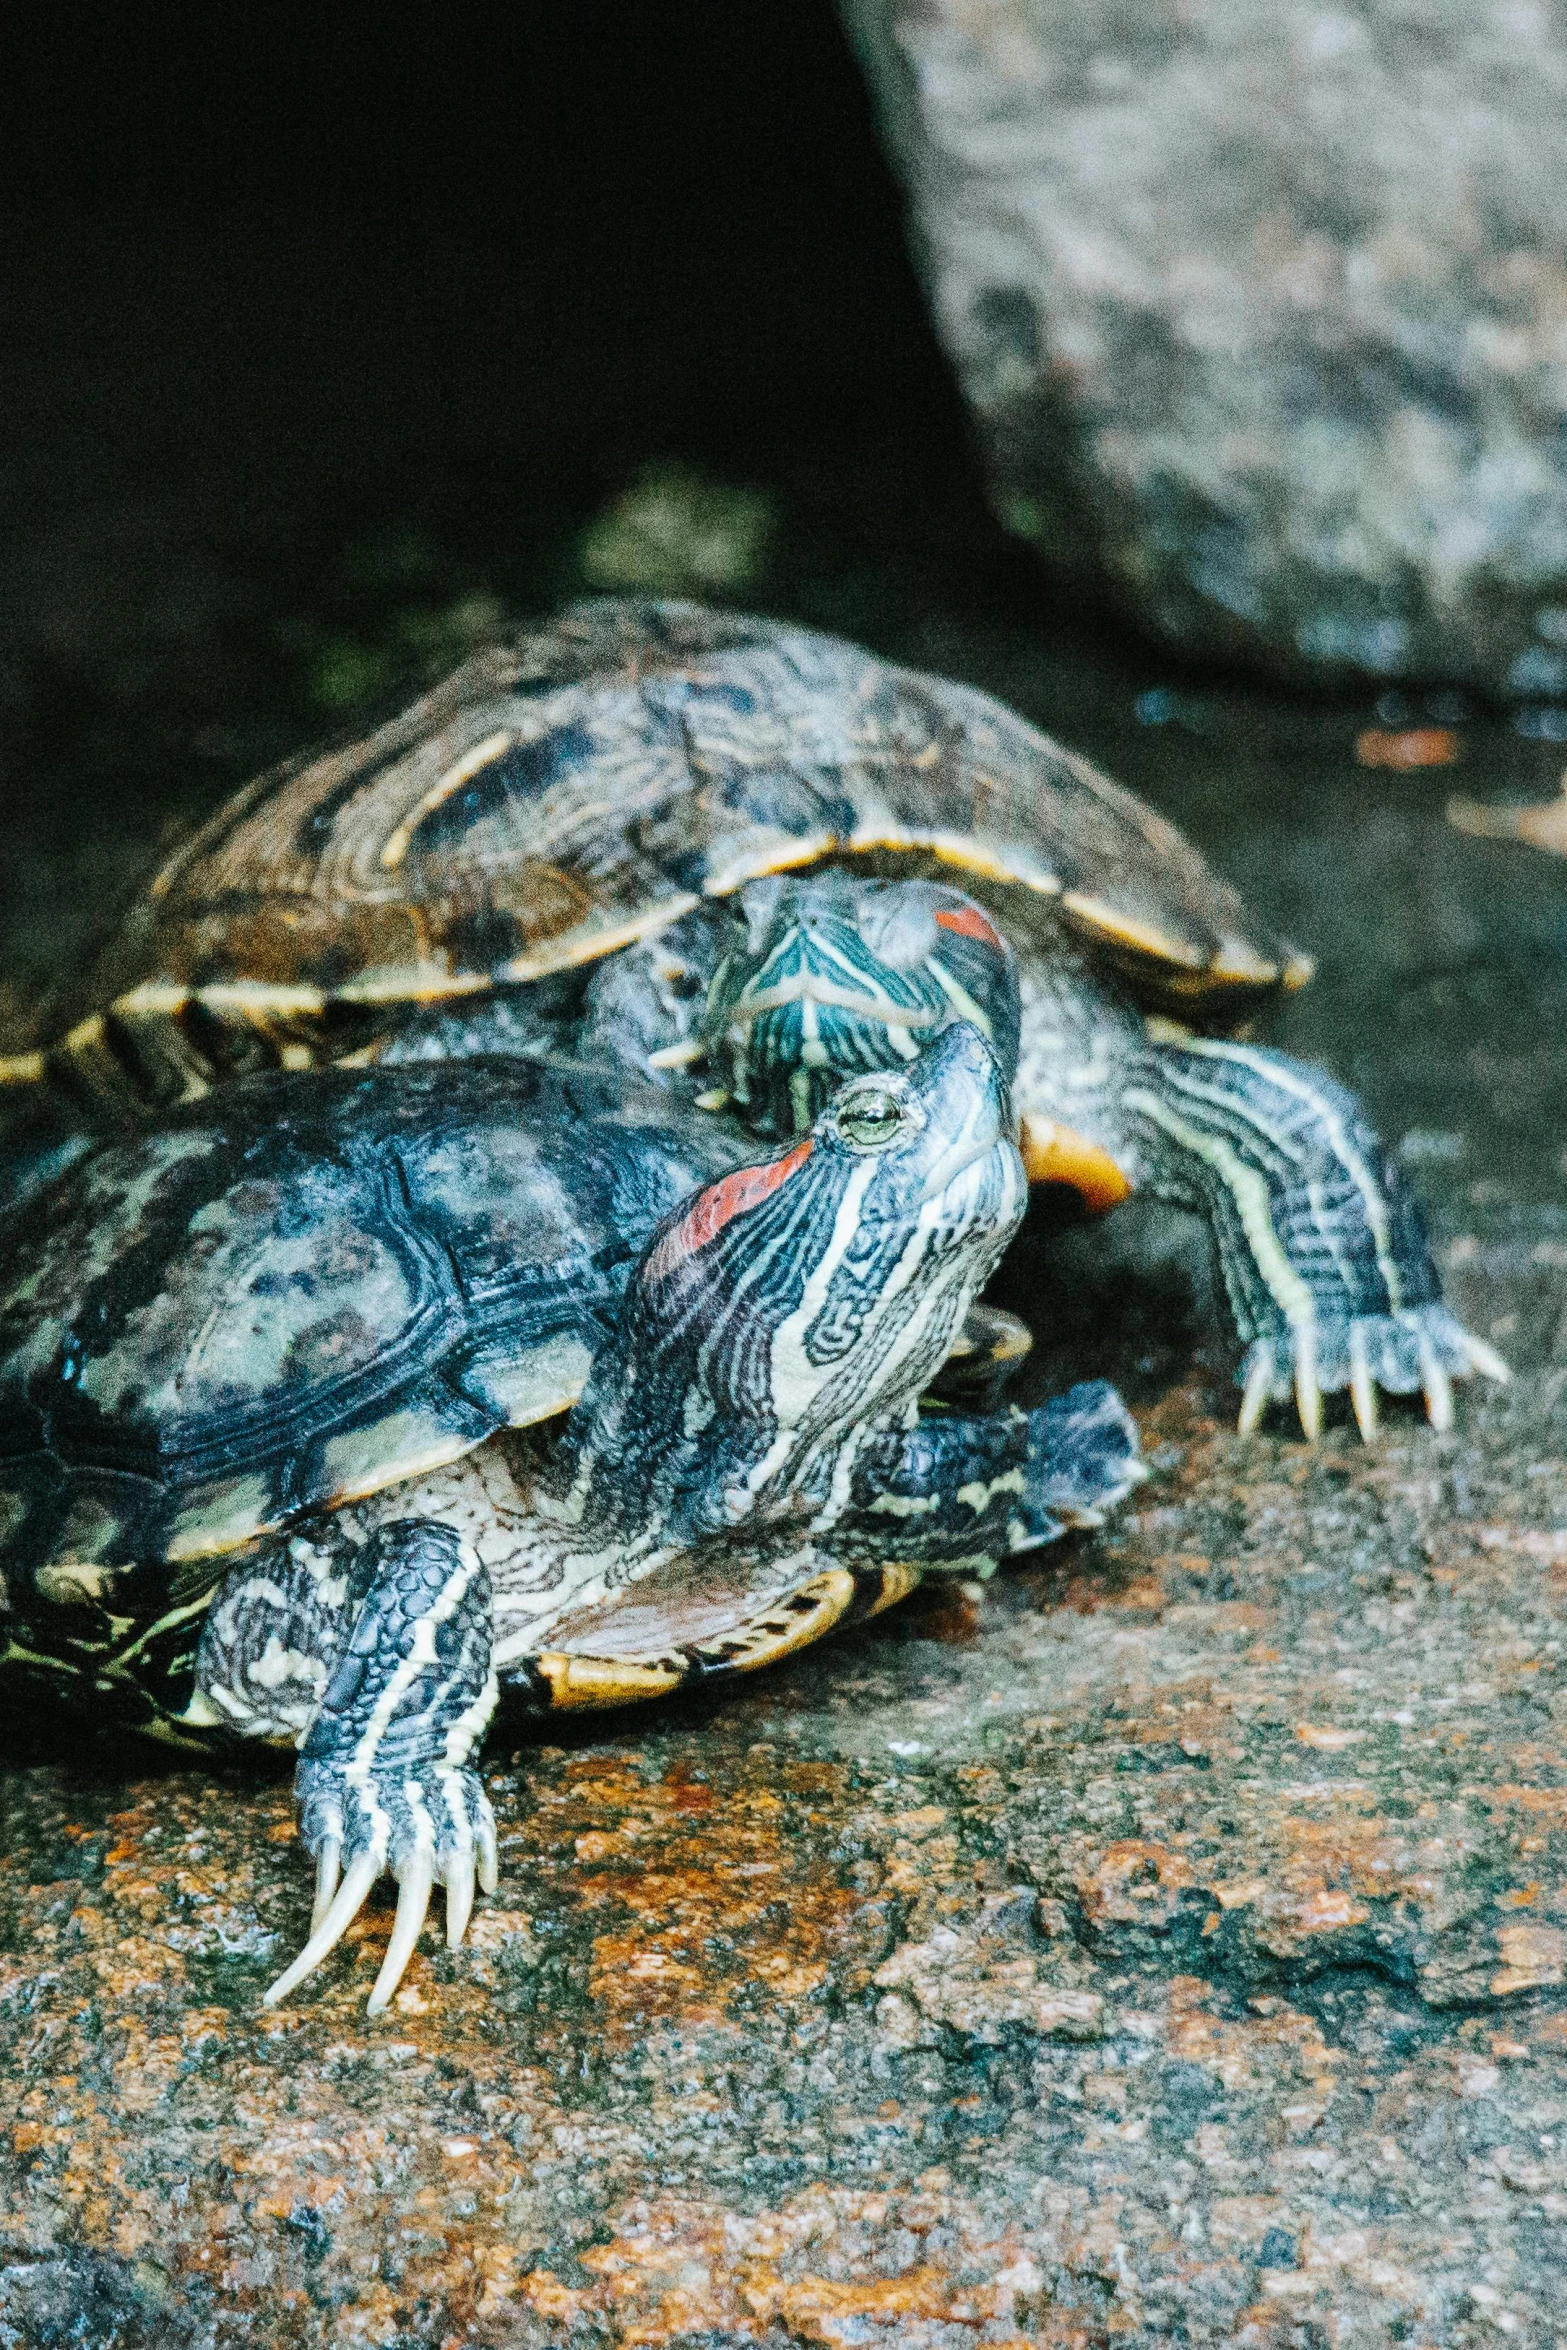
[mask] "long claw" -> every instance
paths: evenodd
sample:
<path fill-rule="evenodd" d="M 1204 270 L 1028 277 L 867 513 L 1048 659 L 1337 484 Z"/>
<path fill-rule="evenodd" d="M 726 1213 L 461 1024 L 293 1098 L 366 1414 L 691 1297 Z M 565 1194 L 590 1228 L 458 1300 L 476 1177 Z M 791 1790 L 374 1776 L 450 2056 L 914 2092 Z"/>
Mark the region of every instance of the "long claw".
<path fill-rule="evenodd" d="M 1259 1345 L 1247 1376 L 1238 1422 L 1238 1433 L 1246 1437 L 1256 1430 L 1271 1394 L 1275 1371 L 1274 1353 L 1270 1343 L 1264 1342 Z"/>
<path fill-rule="evenodd" d="M 462 1848 L 449 1863 L 446 1890 L 446 1938 L 448 1947 L 455 1949 L 461 1943 L 471 1915 L 475 1896 L 475 1855 L 472 1845 Z"/>
<path fill-rule="evenodd" d="M 1429 1421 L 1435 1432 L 1447 1432 L 1452 1428 L 1454 1416 L 1452 1392 L 1448 1373 L 1442 1364 L 1428 1335 L 1422 1329 L 1419 1340 L 1421 1374 Z"/>
<path fill-rule="evenodd" d="M 367 2013 L 374 2015 L 383 2012 L 401 1980 L 424 1923 L 434 1882 L 434 1860 L 427 1846 L 422 1844 L 414 1853 L 402 1878 L 393 1929 L 386 1955 L 367 2003 Z"/>
<path fill-rule="evenodd" d="M 662 1070 L 688 1067 L 704 1058 L 708 1049 L 705 1038 L 698 1036 L 685 1039 L 651 1052 L 648 1056 L 649 1066 Z"/>
<path fill-rule="evenodd" d="M 372 1850 L 355 1857 L 321 1923 L 291 1965 L 279 1976 L 263 1995 L 262 2005 L 269 2007 L 279 2004 L 320 1965 L 359 1911 L 382 1869 L 384 1856 Z"/>
<path fill-rule="evenodd" d="M 1378 1404 L 1376 1386 L 1371 1373 L 1367 1340 L 1364 1330 L 1357 1324 L 1351 1324 L 1348 1341 L 1351 1395 L 1355 1416 L 1363 1441 L 1368 1444 L 1373 1443 L 1378 1427 Z"/>
<path fill-rule="evenodd" d="M 494 1823 L 486 1806 L 477 1828 L 478 1864 L 478 1879 L 480 1887 L 487 1896 L 493 1896 L 498 1886 L 498 1855 Z"/>
<path fill-rule="evenodd" d="M 1473 1369 L 1497 1383 L 1504 1384 L 1511 1382 L 1511 1371 L 1504 1358 L 1484 1341 L 1466 1333 L 1466 1342 L 1470 1363 Z"/>
<path fill-rule="evenodd" d="M 311 1920 L 311 1934 L 316 1934 L 330 1909 L 340 1878 L 341 1847 L 339 1838 L 329 1836 L 323 1839 L 318 1858 L 314 1902 Z"/>
<path fill-rule="evenodd" d="M 1297 1328 L 1294 1337 L 1294 1388 L 1300 1420 L 1308 1442 L 1318 1442 L 1322 1431 L 1322 1396 L 1317 1375 L 1317 1351 L 1315 1330 L 1309 1323 Z"/>

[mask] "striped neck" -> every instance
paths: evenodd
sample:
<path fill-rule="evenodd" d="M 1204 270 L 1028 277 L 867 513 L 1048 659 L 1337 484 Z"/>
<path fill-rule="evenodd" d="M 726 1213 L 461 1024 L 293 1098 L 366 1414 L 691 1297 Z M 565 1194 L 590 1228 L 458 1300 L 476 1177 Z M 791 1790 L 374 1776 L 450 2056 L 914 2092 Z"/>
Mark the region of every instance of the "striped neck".
<path fill-rule="evenodd" d="M 902 1416 L 944 1360 L 967 1310 L 1017 1226 L 1024 1205 L 1025 1177 L 1010 1136 L 1011 1106 L 992 1053 L 971 1028 L 953 1028 L 906 1073 L 846 1085 L 804 1138 L 702 1190 L 654 1233 L 629 1289 L 617 1335 L 600 1356 L 581 1402 L 563 1429 L 547 1473 L 544 1507 L 565 1538 L 587 1544 L 689 1542 L 756 1517 L 788 1519 L 818 1494 L 850 1432 Z"/>

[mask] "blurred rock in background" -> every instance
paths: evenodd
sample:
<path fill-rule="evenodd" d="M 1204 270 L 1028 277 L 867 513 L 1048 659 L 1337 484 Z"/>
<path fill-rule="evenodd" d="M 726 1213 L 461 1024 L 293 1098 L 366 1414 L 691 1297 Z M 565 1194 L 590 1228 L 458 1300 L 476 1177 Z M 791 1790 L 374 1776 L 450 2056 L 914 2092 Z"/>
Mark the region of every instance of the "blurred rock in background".
<path fill-rule="evenodd" d="M 1541 0 L 1272 0 L 841 0 L 908 196 L 915 253 L 984 446 L 999 512 L 1060 576 L 1111 593 L 1129 614 L 1195 654 L 1300 674 L 1350 668 L 1390 677 L 1446 677 L 1522 698 L 1567 693 L 1567 14 Z"/>

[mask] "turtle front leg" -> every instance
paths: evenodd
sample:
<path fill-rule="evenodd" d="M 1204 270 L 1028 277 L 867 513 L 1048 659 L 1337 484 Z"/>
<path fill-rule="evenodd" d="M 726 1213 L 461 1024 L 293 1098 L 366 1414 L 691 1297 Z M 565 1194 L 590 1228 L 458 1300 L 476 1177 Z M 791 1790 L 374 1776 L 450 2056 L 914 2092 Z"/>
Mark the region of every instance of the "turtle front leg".
<path fill-rule="evenodd" d="M 811 1531 L 844 1559 L 892 1556 L 938 1568 L 987 1570 L 1001 1559 L 1054 1541 L 1073 1528 L 1092 1527 L 1146 1475 L 1135 1424 L 1117 1392 L 1104 1381 L 1085 1382 L 1038 1408 L 971 1417 L 942 1412 L 922 1415 L 910 1429 L 877 1429 L 852 1440 L 835 1468 L 827 1498 L 811 1522 Z"/>
<path fill-rule="evenodd" d="M 1276 1051 L 1228 1041 L 1184 1039 L 1153 1044 L 1129 1075 L 1120 1096 L 1135 1183 L 1203 1210 L 1215 1235 L 1229 1304 L 1243 1345 L 1241 1433 L 1252 1431 L 1270 1401 L 1286 1401 L 1293 1390 L 1304 1431 L 1313 1441 L 1321 1433 L 1323 1392 L 1349 1388 L 1360 1432 L 1369 1442 L 1377 1425 L 1377 1390 L 1424 1393 L 1429 1419 L 1439 1431 L 1452 1425 L 1451 1379 L 1474 1372 L 1504 1382 L 1510 1374 L 1497 1352 L 1464 1329 L 1444 1303 L 1419 1204 L 1349 1093 L 1321 1072 Z"/>
<path fill-rule="evenodd" d="M 451 1527 L 402 1519 L 381 1527 L 354 1560 L 354 1587 L 365 1592 L 324 1672 L 319 1657 L 308 1677 L 323 1681 L 309 1716 L 296 1777 L 303 1841 L 318 1865 L 312 1932 L 302 1952 L 266 1992 L 264 2004 L 277 2005 L 322 1962 L 360 1910 L 377 1878 L 389 1868 L 401 1886 L 391 1941 L 367 2006 L 372 2014 L 386 2008 L 421 1931 L 434 1883 L 447 1886 L 447 1943 L 462 1940 L 478 1883 L 493 1892 L 497 1871 L 495 1827 L 487 1796 L 467 1762 L 484 1734 L 496 1702 L 490 1583 L 483 1564 Z M 278 1656 L 277 1623 L 252 1602 L 249 1638 L 213 1651 L 230 1691 L 254 1691 L 272 1654 L 274 1677 L 287 1675 L 287 1651 Z M 297 1709 L 277 1710 L 286 1727 Z"/>

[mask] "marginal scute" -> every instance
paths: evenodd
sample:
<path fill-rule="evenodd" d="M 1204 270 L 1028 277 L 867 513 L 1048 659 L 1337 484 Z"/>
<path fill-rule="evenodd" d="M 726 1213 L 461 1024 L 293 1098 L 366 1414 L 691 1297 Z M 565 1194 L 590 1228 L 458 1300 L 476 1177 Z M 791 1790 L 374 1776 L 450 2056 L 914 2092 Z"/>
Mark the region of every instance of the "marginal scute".
<path fill-rule="evenodd" d="M 857 1577 L 846 1568 L 833 1567 L 817 1573 L 754 1620 L 717 1639 L 697 1643 L 697 1656 L 711 1669 L 718 1667 L 731 1671 L 750 1671 L 774 1664 L 815 1642 L 842 1620 L 853 1605 L 857 1589 Z"/>
<path fill-rule="evenodd" d="M 739 1136 L 674 1106 L 670 1096 L 598 1068 L 485 1058 L 256 1078 L 80 1163 L 10 1226 L 0 1306 L 0 1569 L 23 1595 L 77 1604 L 96 1592 L 95 1570 L 114 1570 L 129 1646 L 115 1652 L 114 1674 L 140 1665 L 138 1644 L 203 1608 L 224 1557 L 314 1510 L 357 1500 L 453 1463 L 507 1425 L 525 1425 L 568 1409 L 581 1391 L 614 1301 L 649 1235 L 681 1200 L 752 1155 Z"/>
<path fill-rule="evenodd" d="M 1020 1150 L 1030 1183 L 1060 1183 L 1077 1192 L 1086 1206 L 1096 1212 L 1106 1211 L 1130 1196 L 1132 1185 L 1125 1172 L 1108 1152 L 1072 1127 L 1037 1115 L 1024 1115 L 1020 1123 Z"/>
<path fill-rule="evenodd" d="M 846 1567 L 822 1567 L 817 1553 L 807 1552 L 765 1562 L 749 1560 L 742 1550 L 733 1560 L 714 1565 L 713 1585 L 695 1588 L 686 1573 L 650 1577 L 646 1587 L 631 1586 L 619 1604 L 588 1610 L 575 1641 L 569 1621 L 555 1627 L 556 1648 L 529 1661 L 554 1708 L 565 1710 L 615 1706 L 668 1694 L 694 1673 L 707 1677 L 749 1672 L 781 1661 L 820 1638 L 849 1614 L 859 1593 L 860 1578 Z M 863 1613 L 873 1613 L 913 1587 L 918 1571 L 894 1569 L 873 1578 L 876 1587 Z"/>
<path fill-rule="evenodd" d="M 42 1597 L 56 1605 L 81 1606 L 100 1601 L 111 1591 L 117 1578 L 112 1570 L 84 1560 L 69 1558 L 40 1569 L 36 1578 L 36 1588 Z"/>
<path fill-rule="evenodd" d="M 382 1419 L 326 1441 L 322 1447 L 322 1473 L 329 1507 L 364 1497 L 392 1482 L 419 1476 L 446 1465 L 472 1448 L 474 1437 L 471 1419 L 454 1426 L 427 1411 L 395 1410 Z"/>
<path fill-rule="evenodd" d="M 681 1660 L 648 1661 L 547 1652 L 531 1660 L 533 1669 L 547 1688 L 551 1703 L 559 1710 L 591 1709 L 617 1706 L 671 1693 L 687 1678 L 689 1669 Z"/>
<path fill-rule="evenodd" d="M 530 1349 L 522 1358 L 501 1354 L 470 1364 L 464 1376 L 464 1391 L 494 1412 L 497 1423 L 523 1429 L 568 1410 L 579 1398 L 591 1367 L 593 1348 L 584 1337 L 573 1331 L 560 1333 Z"/>
<path fill-rule="evenodd" d="M 974 688 L 896 668 L 844 642 L 788 626 L 671 603 L 587 603 L 478 656 L 364 741 L 259 777 L 172 858 L 84 987 L 69 1052 L 87 1083 L 109 1093 L 144 1081 L 113 1067 L 121 1042 L 89 1024 L 108 1005 L 143 1025 L 156 1015 L 146 984 L 190 992 L 207 1022 L 243 1031 L 232 1049 L 182 1010 L 187 1044 L 165 1056 L 138 1032 L 133 1056 L 164 1100 L 201 1084 L 204 1052 L 222 1072 L 310 1050 L 334 1057 L 331 1021 L 305 1002 L 314 988 L 329 1006 L 430 1000 L 448 991 L 521 983 L 609 954 L 752 880 L 835 857 L 868 859 L 882 869 L 951 869 L 990 893 L 1060 900 L 1070 923 L 1106 946 L 1149 991 L 1258 993 L 1303 980 L 1306 961 L 1253 924 L 1236 896 L 1170 823 L 1015 713 Z"/>
<path fill-rule="evenodd" d="M 500 964 L 493 975 L 498 983 L 525 983 L 610 955 L 668 928 L 701 902 L 693 893 L 682 891 L 661 898 L 629 918 L 614 922 L 593 916 L 571 929 L 543 933 L 540 943 Z"/>
<path fill-rule="evenodd" d="M 187 1505 L 172 1514 L 163 1553 L 171 1563 L 222 1554 L 240 1547 L 273 1524 L 279 1516 L 276 1493 L 272 1480 L 261 1473 L 223 1480 L 198 1490 Z"/>
<path fill-rule="evenodd" d="M 1076 925 L 1095 937 L 1156 962 L 1169 962 L 1185 971 L 1198 972 L 1212 970 L 1212 956 L 1205 956 L 1200 941 L 1182 938 L 1145 920 L 1140 920 L 1106 900 L 1078 890 L 1069 890 L 1062 895 L 1062 909 Z M 1270 962 L 1263 966 L 1267 982 L 1276 977 L 1276 966 Z M 1233 949 L 1237 942 L 1226 942 Z"/>
<path fill-rule="evenodd" d="M 924 1580 L 925 1568 L 916 1561 L 889 1560 L 883 1563 L 879 1571 L 879 1586 L 863 1609 L 865 1617 L 877 1615 L 911 1594 Z"/>

